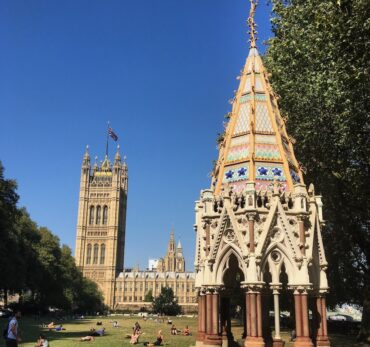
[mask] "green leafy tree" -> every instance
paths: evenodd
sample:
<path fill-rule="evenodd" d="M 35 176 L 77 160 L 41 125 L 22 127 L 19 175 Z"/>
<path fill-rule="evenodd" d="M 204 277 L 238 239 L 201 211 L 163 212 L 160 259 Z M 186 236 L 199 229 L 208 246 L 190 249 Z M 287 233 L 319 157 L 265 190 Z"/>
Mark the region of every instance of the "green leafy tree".
<path fill-rule="evenodd" d="M 16 220 L 18 215 L 17 204 L 19 197 L 16 191 L 17 187 L 15 180 L 6 179 L 4 176 L 4 167 L 0 161 L 0 274 L 0 289 L 3 292 L 5 304 L 7 301 L 7 295 L 8 291 L 13 291 L 18 289 L 23 280 L 22 278 L 15 278 L 15 273 L 21 269 L 21 261 L 19 258 L 19 238 L 16 232 Z"/>
<path fill-rule="evenodd" d="M 152 289 L 149 289 L 147 293 L 145 294 L 144 299 L 145 302 L 153 302 L 154 298 L 153 296 L 153 292 Z"/>
<path fill-rule="evenodd" d="M 265 60 L 267 68 L 272 75 L 271 79 L 274 89 L 281 96 L 280 105 L 283 115 L 288 117 L 288 132 L 296 138 L 296 156 L 303 163 L 307 170 L 305 179 L 307 183 L 315 182 L 316 191 L 324 196 L 325 216 L 327 220 L 324 236 L 329 265 L 328 274 L 331 291 L 328 298 L 330 304 L 352 302 L 363 306 L 362 328 L 358 338 L 365 341 L 370 335 L 370 273 L 369 269 L 370 251 L 370 80 L 369 72 L 370 52 L 370 2 L 366 0 L 273 0 L 273 29 L 275 37 L 270 40 Z"/>
<path fill-rule="evenodd" d="M 165 315 L 176 315 L 180 313 L 181 312 L 181 308 L 178 303 L 177 299 L 174 295 L 172 288 L 167 287 L 163 287 L 161 290 L 161 294 L 157 297 L 154 299 L 153 306 L 153 312 Z"/>

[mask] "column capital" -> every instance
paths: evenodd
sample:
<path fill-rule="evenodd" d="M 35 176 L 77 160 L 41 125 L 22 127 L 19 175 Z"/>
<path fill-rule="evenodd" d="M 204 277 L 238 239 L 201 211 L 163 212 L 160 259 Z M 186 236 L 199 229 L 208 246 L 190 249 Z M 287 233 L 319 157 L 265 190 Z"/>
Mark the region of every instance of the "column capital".
<path fill-rule="evenodd" d="M 273 294 L 279 294 L 282 288 L 282 284 L 280 283 L 270 283 L 270 285 L 269 285 L 271 290 L 273 291 Z"/>
<path fill-rule="evenodd" d="M 294 295 L 299 295 L 297 294 L 304 295 L 308 295 L 308 293 L 312 288 L 312 286 L 310 285 L 293 285 L 288 287 L 292 290 Z"/>
<path fill-rule="evenodd" d="M 257 212 L 248 212 L 247 211 L 246 216 L 249 222 L 250 221 L 254 221 L 257 215 Z"/>
<path fill-rule="evenodd" d="M 264 286 L 264 282 L 241 282 L 241 288 L 245 290 L 248 293 L 260 293 L 262 290 Z"/>

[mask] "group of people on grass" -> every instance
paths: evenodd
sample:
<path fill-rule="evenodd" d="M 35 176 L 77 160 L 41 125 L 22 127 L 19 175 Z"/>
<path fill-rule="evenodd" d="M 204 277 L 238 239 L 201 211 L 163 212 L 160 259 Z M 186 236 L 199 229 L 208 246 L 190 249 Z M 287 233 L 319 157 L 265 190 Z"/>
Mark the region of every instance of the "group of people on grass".
<path fill-rule="evenodd" d="M 3 332 L 3 336 L 6 342 L 6 347 L 17 347 L 21 339 L 20 333 L 18 325 L 18 321 L 21 317 L 21 312 L 18 311 L 12 316 Z M 91 328 L 88 334 L 78 340 L 82 342 L 89 341 L 94 341 L 95 337 L 104 336 L 105 334 L 105 328 L 102 326 L 103 322 L 96 322 L 97 325 L 101 326 L 99 329 Z M 137 321 L 133 326 L 132 333 L 125 336 L 130 338 L 130 344 L 135 344 L 139 343 L 139 338 L 143 333 L 140 325 Z M 185 327 L 182 332 L 176 328 L 172 321 L 168 320 L 172 326 L 170 330 L 171 335 L 176 335 L 181 334 L 185 336 L 190 336 L 191 334 L 188 326 Z M 155 342 L 144 342 L 144 346 L 162 346 L 164 340 L 162 330 L 159 330 L 157 334 Z M 36 342 L 35 347 L 50 347 L 49 341 L 44 334 L 40 334 Z M 61 331 L 66 330 L 62 325 L 56 325 L 53 321 L 48 324 L 42 324 L 42 327 L 49 330 Z M 112 321 L 112 326 L 115 328 L 119 327 L 118 321 Z"/>

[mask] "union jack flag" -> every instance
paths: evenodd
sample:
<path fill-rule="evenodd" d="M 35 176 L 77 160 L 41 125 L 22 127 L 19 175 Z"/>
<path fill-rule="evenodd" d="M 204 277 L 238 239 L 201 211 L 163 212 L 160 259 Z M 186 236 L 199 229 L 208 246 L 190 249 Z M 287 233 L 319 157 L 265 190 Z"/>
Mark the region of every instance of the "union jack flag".
<path fill-rule="evenodd" d="M 118 136 L 116 135 L 111 127 L 109 127 L 108 132 L 109 136 L 115 141 L 119 140 L 118 139 Z"/>

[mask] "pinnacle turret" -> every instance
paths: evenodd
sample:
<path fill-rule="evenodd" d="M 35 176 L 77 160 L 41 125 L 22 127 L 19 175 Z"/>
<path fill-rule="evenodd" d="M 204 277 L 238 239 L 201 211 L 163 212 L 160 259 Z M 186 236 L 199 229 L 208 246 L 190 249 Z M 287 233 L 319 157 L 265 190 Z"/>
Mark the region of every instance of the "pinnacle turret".
<path fill-rule="evenodd" d="M 120 151 L 120 147 L 118 144 L 117 149 L 114 159 L 114 166 L 117 167 L 121 167 L 122 164 L 121 159 Z"/>
<path fill-rule="evenodd" d="M 90 158 L 89 151 L 89 147 L 87 144 L 83 159 L 83 167 L 90 167 Z"/>

